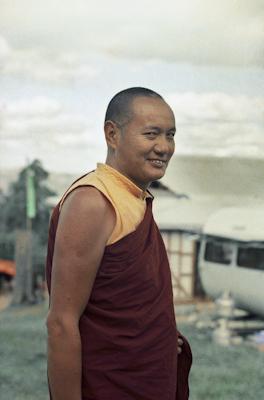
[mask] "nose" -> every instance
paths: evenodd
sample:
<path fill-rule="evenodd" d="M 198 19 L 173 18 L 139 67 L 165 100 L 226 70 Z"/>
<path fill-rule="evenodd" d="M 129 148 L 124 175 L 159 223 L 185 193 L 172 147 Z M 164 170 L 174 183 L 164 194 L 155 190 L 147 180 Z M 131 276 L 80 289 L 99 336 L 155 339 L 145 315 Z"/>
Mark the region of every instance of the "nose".
<path fill-rule="evenodd" d="M 157 154 L 161 155 L 165 154 L 169 154 L 173 153 L 174 149 L 174 141 L 170 140 L 165 136 L 167 135 L 160 135 L 156 138 L 155 143 L 154 150 Z"/>

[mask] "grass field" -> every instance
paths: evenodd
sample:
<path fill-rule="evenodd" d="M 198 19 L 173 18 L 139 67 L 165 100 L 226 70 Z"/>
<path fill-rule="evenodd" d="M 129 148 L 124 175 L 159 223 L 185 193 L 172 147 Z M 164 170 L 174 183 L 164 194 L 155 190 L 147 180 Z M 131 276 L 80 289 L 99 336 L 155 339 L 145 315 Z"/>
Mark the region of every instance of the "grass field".
<path fill-rule="evenodd" d="M 245 344 L 227 348 L 211 343 L 209 334 L 199 332 L 192 325 L 178 324 L 181 331 L 188 339 L 191 345 L 193 354 L 193 364 L 190 376 L 190 400 L 262 400 L 264 396 L 264 354 Z M 0 313 L 0 400 L 48 400 L 46 380 L 46 349 L 45 326 L 46 305 L 7 309 Z"/>

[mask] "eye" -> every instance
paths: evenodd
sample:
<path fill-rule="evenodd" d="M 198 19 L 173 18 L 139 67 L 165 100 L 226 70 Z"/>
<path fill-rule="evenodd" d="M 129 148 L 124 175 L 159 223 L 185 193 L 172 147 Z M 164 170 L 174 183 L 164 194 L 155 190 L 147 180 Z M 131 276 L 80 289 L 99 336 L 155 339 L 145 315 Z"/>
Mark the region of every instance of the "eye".
<path fill-rule="evenodd" d="M 144 135 L 150 138 L 155 138 L 157 136 L 157 132 L 153 131 L 147 131 L 149 132 L 145 132 Z"/>
<path fill-rule="evenodd" d="M 175 133 L 176 132 L 169 132 L 168 131 L 167 136 L 169 139 L 174 139 Z"/>

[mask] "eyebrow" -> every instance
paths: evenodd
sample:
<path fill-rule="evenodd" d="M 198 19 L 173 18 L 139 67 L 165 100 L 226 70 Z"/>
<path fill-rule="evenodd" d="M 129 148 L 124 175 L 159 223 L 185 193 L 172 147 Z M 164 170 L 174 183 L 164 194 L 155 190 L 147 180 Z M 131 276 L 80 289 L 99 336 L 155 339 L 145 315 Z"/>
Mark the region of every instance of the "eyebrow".
<path fill-rule="evenodd" d="M 161 130 L 161 128 L 156 126 L 147 126 L 143 129 L 157 130 L 156 131 L 160 132 Z M 176 127 L 171 127 L 173 128 L 169 128 L 166 132 L 176 132 Z"/>

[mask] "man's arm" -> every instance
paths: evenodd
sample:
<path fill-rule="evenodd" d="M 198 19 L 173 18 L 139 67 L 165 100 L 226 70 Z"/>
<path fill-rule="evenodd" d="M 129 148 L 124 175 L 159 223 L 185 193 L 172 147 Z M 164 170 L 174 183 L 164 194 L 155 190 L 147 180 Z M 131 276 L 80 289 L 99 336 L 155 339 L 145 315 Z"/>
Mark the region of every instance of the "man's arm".
<path fill-rule="evenodd" d="M 50 302 L 50 310 L 47 318 L 48 340 L 48 376 L 52 400 L 81 400 L 81 345 L 79 329 L 79 319 L 89 299 L 96 274 L 102 258 L 107 241 L 110 236 L 115 224 L 115 213 L 113 208 L 106 198 L 94 187 L 77 188 L 66 198 L 61 211 L 56 236 L 53 260 Z"/>

